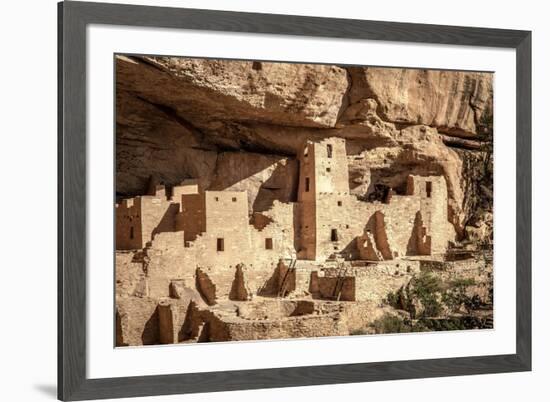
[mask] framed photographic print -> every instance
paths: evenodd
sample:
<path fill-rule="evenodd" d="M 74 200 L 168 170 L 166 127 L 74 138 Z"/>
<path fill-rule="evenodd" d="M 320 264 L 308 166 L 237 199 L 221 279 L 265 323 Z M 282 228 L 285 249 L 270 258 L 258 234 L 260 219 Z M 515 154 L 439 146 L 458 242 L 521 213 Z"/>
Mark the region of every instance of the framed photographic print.
<path fill-rule="evenodd" d="M 59 400 L 75 400 L 374 381 L 531 370 L 531 32 L 524 31 L 62 1 L 59 5 Z"/>

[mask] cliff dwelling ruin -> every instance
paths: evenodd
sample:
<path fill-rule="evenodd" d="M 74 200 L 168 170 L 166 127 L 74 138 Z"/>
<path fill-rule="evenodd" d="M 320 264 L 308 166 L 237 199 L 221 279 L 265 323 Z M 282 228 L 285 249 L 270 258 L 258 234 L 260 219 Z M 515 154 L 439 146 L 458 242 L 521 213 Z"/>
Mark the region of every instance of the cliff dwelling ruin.
<path fill-rule="evenodd" d="M 117 191 L 116 214 L 116 346 L 272 339 L 492 327 L 492 207 L 481 196 L 472 201 L 471 187 L 488 186 L 481 182 L 469 183 L 464 171 L 487 162 L 487 152 L 478 148 L 479 138 L 467 139 L 466 130 L 486 131 L 476 116 L 470 127 L 466 115 L 477 109 L 457 110 L 450 124 L 435 111 L 436 129 L 419 115 L 415 124 L 393 123 L 389 117 L 394 111 L 380 106 L 381 98 L 361 98 L 357 68 L 341 77 L 339 67 L 227 61 L 195 61 L 185 68 L 172 59 L 117 57 Z M 275 69 L 274 75 L 296 68 L 294 81 L 306 74 L 310 83 L 320 77 L 326 92 L 316 104 L 323 110 L 309 111 L 316 91 L 296 96 L 281 110 L 285 93 L 270 97 L 266 74 Z M 220 92 L 218 79 L 206 84 L 187 74 L 210 74 L 229 80 L 226 74 L 240 74 L 242 69 L 249 75 L 243 94 L 230 93 L 233 87 Z M 450 71 L 452 79 L 464 81 L 464 89 L 483 98 L 485 78 L 464 79 Z M 244 97 L 264 91 L 261 106 Z M 158 85 L 173 88 L 166 96 L 152 87 L 160 75 Z M 276 136 L 271 132 L 282 120 L 289 126 Z M 178 100 L 178 91 L 186 91 L 194 100 Z M 418 74 L 416 85 L 429 78 L 429 74 Z M 258 83 L 250 74 L 265 74 Z M 304 127 L 300 134 L 292 134 L 299 125 Z M 210 121 L 203 116 L 206 109 L 211 113 Z M 357 79 L 348 85 L 350 73 Z"/>

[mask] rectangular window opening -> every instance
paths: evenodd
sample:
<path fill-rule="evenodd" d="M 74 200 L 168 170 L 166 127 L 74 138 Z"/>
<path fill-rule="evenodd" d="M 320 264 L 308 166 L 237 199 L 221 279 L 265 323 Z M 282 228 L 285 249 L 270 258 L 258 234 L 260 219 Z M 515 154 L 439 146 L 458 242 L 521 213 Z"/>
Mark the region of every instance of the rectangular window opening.
<path fill-rule="evenodd" d="M 432 183 L 431 181 L 427 181 L 426 184 L 426 192 L 427 198 L 431 198 L 432 188 Z"/>
<path fill-rule="evenodd" d="M 232 197 L 232 202 L 236 202 L 237 200 L 237 198 L 236 197 Z"/>
<path fill-rule="evenodd" d="M 217 251 L 220 252 L 224 251 L 224 239 L 222 238 L 217 238 Z"/>
<path fill-rule="evenodd" d="M 332 158 L 332 146 L 331 144 L 327 144 L 327 156 L 328 158 Z"/>
<path fill-rule="evenodd" d="M 305 179 L 305 191 L 308 192 L 310 191 L 310 179 L 311 178 L 307 177 Z"/>
<path fill-rule="evenodd" d="M 134 227 L 132 227 L 134 226 L 130 227 L 130 239 L 134 239 Z"/>
<path fill-rule="evenodd" d="M 337 204 L 338 206 L 342 206 L 342 201 L 338 201 Z"/>
<path fill-rule="evenodd" d="M 338 241 L 338 236 L 337 229 L 331 229 L 331 241 L 334 242 Z"/>
<path fill-rule="evenodd" d="M 266 238 L 265 241 L 265 249 L 270 250 L 274 249 L 273 248 L 273 239 L 271 238 Z"/>

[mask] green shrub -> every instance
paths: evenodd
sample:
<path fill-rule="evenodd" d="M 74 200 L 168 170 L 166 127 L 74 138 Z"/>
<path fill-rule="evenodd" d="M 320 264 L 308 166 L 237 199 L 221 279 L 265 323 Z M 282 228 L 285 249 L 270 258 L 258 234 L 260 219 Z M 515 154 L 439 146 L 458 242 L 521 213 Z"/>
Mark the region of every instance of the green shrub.
<path fill-rule="evenodd" d="M 453 312 L 459 312 L 465 308 L 469 314 L 483 305 L 482 301 L 479 295 L 467 296 L 467 288 L 477 285 L 473 278 L 458 278 L 444 284 L 437 276 L 429 272 L 423 272 L 418 275 L 413 276 L 407 285 L 403 286 L 395 292 L 389 292 L 386 297 L 385 302 L 390 306 L 396 309 L 408 311 L 410 319 L 419 319 L 431 317 L 438 317 L 442 314 L 444 306 Z M 420 307 L 419 311 L 416 310 Z"/>
<path fill-rule="evenodd" d="M 408 306 L 410 302 L 405 292 L 403 286 L 395 292 L 389 292 L 386 298 L 386 303 L 394 308 L 404 310 L 408 310 Z"/>
<path fill-rule="evenodd" d="M 442 306 L 439 300 L 440 296 L 439 296 L 442 291 L 442 284 L 440 279 L 430 273 L 424 272 L 417 277 L 413 277 L 409 285 L 411 289 L 411 296 L 421 302 L 423 309 L 421 316 L 424 317 L 438 316 L 442 310 Z M 413 318 L 417 314 L 413 314 Z"/>
<path fill-rule="evenodd" d="M 450 282 L 450 287 L 453 288 L 460 288 L 464 289 L 468 287 L 473 286 L 476 284 L 475 280 L 471 278 L 459 278 Z"/>
<path fill-rule="evenodd" d="M 411 325 L 405 322 L 401 317 L 393 315 L 386 313 L 380 318 L 374 321 L 371 325 L 377 334 L 398 333 L 403 333 L 412 331 Z"/>
<path fill-rule="evenodd" d="M 428 331 L 444 331 L 461 330 L 468 329 L 462 319 L 452 317 L 454 318 L 440 319 L 430 319 L 428 318 L 419 320 L 415 325 L 424 327 Z"/>
<path fill-rule="evenodd" d="M 449 288 L 442 296 L 442 301 L 451 311 L 456 312 L 460 310 L 463 306 L 469 313 L 472 311 L 479 308 L 482 303 L 481 299 L 477 294 L 471 297 L 467 295 L 467 288 L 476 284 L 474 280 L 470 278 L 464 279 L 456 279 L 451 282 Z"/>

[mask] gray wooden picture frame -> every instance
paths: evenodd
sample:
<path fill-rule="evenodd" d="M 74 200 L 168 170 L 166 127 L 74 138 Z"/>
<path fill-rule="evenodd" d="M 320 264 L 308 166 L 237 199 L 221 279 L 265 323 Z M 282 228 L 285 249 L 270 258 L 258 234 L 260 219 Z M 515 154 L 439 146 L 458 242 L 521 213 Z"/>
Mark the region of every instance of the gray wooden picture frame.
<path fill-rule="evenodd" d="M 76 2 L 58 3 L 58 398 L 62 400 L 76 400 L 127 397 L 328 384 L 527 371 L 531 370 L 531 31 L 526 31 L 310 17 L 111 4 Z M 86 105 L 86 28 L 90 23 L 140 27 L 153 27 L 304 36 L 510 48 L 516 50 L 516 72 L 517 216 L 516 220 L 517 248 L 516 265 L 517 300 L 516 319 L 516 354 L 350 364 L 230 371 L 115 378 L 87 379 L 86 374 Z"/>

